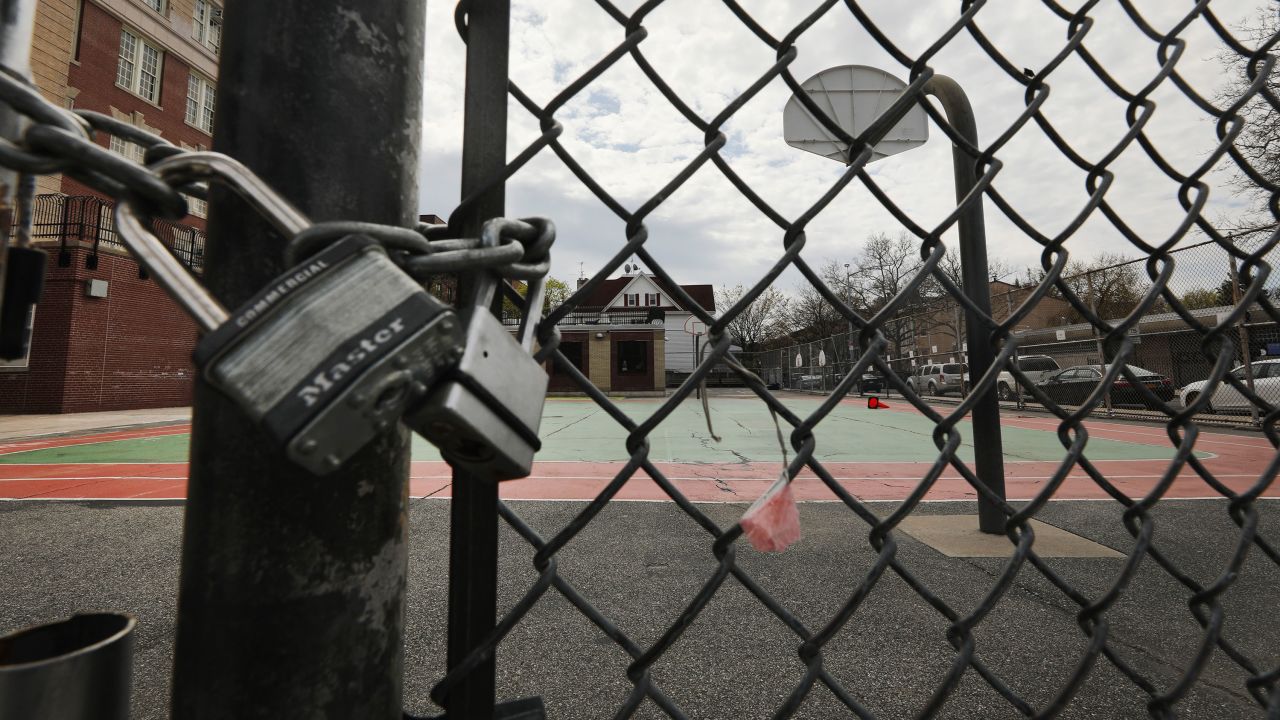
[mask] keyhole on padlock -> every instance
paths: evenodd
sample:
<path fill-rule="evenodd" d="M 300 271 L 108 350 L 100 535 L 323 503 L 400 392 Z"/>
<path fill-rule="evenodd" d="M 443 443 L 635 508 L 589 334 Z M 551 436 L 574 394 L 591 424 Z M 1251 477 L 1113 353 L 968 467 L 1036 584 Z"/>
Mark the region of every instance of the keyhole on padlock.
<path fill-rule="evenodd" d="M 375 402 L 376 409 L 380 412 L 386 412 L 400 405 L 406 396 L 407 385 L 404 381 L 393 385 L 382 391 Z"/>

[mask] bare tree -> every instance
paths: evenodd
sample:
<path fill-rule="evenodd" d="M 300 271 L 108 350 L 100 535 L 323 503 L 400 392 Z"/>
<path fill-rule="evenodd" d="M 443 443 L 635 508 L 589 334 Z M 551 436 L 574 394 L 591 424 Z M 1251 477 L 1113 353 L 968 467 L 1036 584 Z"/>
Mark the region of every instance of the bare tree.
<path fill-rule="evenodd" d="M 851 281 L 861 304 L 859 309 L 870 315 L 878 312 L 904 291 L 922 264 L 918 241 L 904 231 L 893 237 L 885 233 L 877 233 L 869 236 L 866 245 L 851 265 Z M 916 317 L 923 304 L 919 293 L 913 293 L 913 297 L 880 327 L 881 331 L 889 341 L 894 357 L 901 357 L 921 328 L 916 325 Z"/>
<path fill-rule="evenodd" d="M 806 282 L 799 285 L 783 305 L 780 315 L 784 326 L 792 341 L 797 342 L 810 342 L 829 337 L 847 329 L 846 319 L 827 300 L 816 288 Z"/>
<path fill-rule="evenodd" d="M 1266 182 L 1280 184 L 1280 111 L 1260 92 L 1247 101 L 1239 112 L 1245 124 L 1233 144 L 1244 161 Z M 1276 227 L 1277 221 L 1268 207 L 1271 193 L 1241 167 L 1235 167 L 1233 183 L 1238 191 L 1257 200 L 1254 211 L 1226 229 L 1238 236 L 1271 233 Z M 1228 49 L 1221 52 L 1218 58 L 1226 79 L 1215 98 L 1218 107 L 1225 108 L 1239 100 L 1251 85 L 1249 60 Z M 1236 29 L 1246 46 L 1256 47 L 1270 40 L 1280 29 L 1280 11 L 1273 2 L 1258 7 L 1253 16 Z M 1273 73 L 1264 80 L 1264 87 L 1274 97 L 1280 95 L 1280 73 Z M 1252 70 L 1256 73 L 1262 71 L 1258 62 Z"/>
<path fill-rule="evenodd" d="M 782 321 L 787 304 L 787 297 L 779 290 L 771 285 L 729 322 L 726 329 L 735 343 L 748 352 L 759 349 L 762 343 L 772 338 L 780 332 L 779 325 Z M 716 305 L 723 310 L 727 309 L 739 301 L 747 290 L 740 284 L 731 288 L 723 287 L 716 290 Z"/>

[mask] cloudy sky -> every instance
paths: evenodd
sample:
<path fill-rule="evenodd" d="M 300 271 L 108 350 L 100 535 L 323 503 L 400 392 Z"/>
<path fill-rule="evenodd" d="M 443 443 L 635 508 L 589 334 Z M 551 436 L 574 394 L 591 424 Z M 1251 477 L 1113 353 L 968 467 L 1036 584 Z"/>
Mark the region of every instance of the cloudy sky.
<path fill-rule="evenodd" d="M 702 134 L 664 99 L 628 56 L 557 112 L 565 148 L 628 209 L 638 209 L 703 149 Z M 649 217 L 649 251 L 682 283 L 744 284 L 758 278 L 782 251 L 782 231 L 755 208 L 709 163 Z M 775 54 L 717 0 L 670 0 L 644 19 L 649 33 L 639 49 L 665 80 L 706 120 L 713 117 L 771 67 Z M 624 28 L 590 0 L 513 1 L 511 79 L 542 105 L 624 40 Z M 782 140 L 782 117 L 791 91 L 777 78 L 736 114 L 724 129 L 729 142 L 720 153 L 757 193 L 790 220 L 804 213 L 841 175 L 843 164 L 794 149 Z M 566 280 L 596 270 L 625 240 L 623 223 L 574 178 L 548 149 L 508 183 L 508 214 L 550 216 L 561 230 L 553 254 L 553 275 Z M 447 215 L 459 200 L 465 47 L 454 30 L 452 3 L 429 1 L 421 210 Z M 1005 163 L 994 187 L 1046 236 L 1060 232 L 1087 201 L 1086 177 L 1031 123 L 997 154 Z M 1100 160 L 1126 132 L 1125 105 L 1075 55 L 1048 77 L 1052 90 L 1043 113 L 1084 158 Z M 938 224 L 954 206 L 949 142 L 932 125 L 928 144 L 879 161 L 867 168 L 877 184 L 925 228 Z M 976 109 L 982 143 L 990 143 L 1024 110 L 1024 87 L 1000 70 L 968 33 L 961 32 L 929 64 L 963 85 Z M 1107 197 L 1128 224 L 1154 243 L 1169 237 L 1183 216 L 1175 184 L 1134 144 L 1111 165 L 1118 176 Z M 978 15 L 978 25 L 1016 67 L 1040 70 L 1067 41 L 1067 23 L 1033 0 L 990 0 Z M 791 71 L 801 81 L 830 66 L 856 64 L 878 67 L 906 80 L 908 73 L 862 26 L 841 2 L 802 35 Z M 804 256 L 817 266 L 827 259 L 850 262 L 871 232 L 896 233 L 902 228 L 856 180 L 810 226 Z M 1104 1 L 1090 15 L 1096 20 L 1085 45 L 1129 91 L 1144 87 L 1159 70 L 1158 48 L 1113 1 Z M 1214 122 L 1167 81 L 1152 96 L 1158 107 L 1145 132 L 1173 165 L 1184 174 L 1203 164 L 1216 143 Z M 860 4 L 890 38 L 907 54 L 918 55 L 948 29 L 960 12 L 959 0 L 866 0 Z M 1226 79 L 1216 56 L 1223 47 L 1206 22 L 1198 18 L 1180 34 L 1188 44 L 1177 71 L 1208 98 Z M 1015 267 L 1038 265 L 1041 248 L 986 201 L 989 254 Z M 1138 252 L 1097 212 L 1066 245 L 1075 257 Z M 773 37 L 782 37 L 819 3 L 811 1 L 739 0 Z M 1250 204 L 1227 187 L 1224 162 L 1211 174 L 1210 218 L 1239 218 Z M 1177 24 L 1194 3 L 1169 0 L 1133 0 L 1150 25 L 1162 33 Z M 538 124 L 513 100 L 510 106 L 508 158 L 538 138 Z M 1235 26 L 1256 13 L 1263 0 L 1213 0 L 1210 7 L 1223 22 Z M 792 270 L 780 283 L 787 289 L 800 280 Z M 621 0 L 619 9 L 631 13 L 640 0 Z"/>

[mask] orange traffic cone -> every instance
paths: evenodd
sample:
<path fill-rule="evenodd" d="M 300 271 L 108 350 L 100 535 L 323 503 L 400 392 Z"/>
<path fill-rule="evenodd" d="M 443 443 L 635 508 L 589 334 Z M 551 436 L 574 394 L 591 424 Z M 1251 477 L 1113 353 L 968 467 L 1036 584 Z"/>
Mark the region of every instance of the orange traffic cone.
<path fill-rule="evenodd" d="M 879 400 L 879 398 L 875 396 L 868 397 L 867 405 L 868 409 L 890 409 L 889 405 Z"/>

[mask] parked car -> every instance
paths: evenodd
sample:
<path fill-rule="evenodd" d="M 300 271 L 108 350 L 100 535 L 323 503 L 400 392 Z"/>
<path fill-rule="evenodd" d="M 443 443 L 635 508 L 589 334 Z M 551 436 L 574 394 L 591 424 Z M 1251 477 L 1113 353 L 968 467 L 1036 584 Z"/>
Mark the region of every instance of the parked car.
<path fill-rule="evenodd" d="M 1272 404 L 1280 404 L 1280 358 L 1251 362 L 1255 394 Z M 1214 390 L 1205 412 L 1231 411 L 1248 410 L 1252 403 L 1243 394 L 1224 379 Z M 1184 408 L 1192 404 L 1204 393 L 1207 379 L 1188 384 L 1179 391 L 1180 400 Z M 1245 366 L 1242 365 L 1230 371 L 1230 375 L 1239 380 L 1243 385 L 1246 381 Z"/>
<path fill-rule="evenodd" d="M 952 392 L 960 395 L 965 393 L 968 371 L 968 366 L 964 363 L 947 363 L 942 365 L 936 380 L 932 378 L 926 389 L 931 394 L 943 395 Z"/>
<path fill-rule="evenodd" d="M 1070 405 L 1079 405 L 1095 390 L 1109 366 L 1091 365 L 1082 365 L 1067 368 L 1050 375 L 1036 385 L 1055 403 Z M 1133 365 L 1127 367 L 1143 385 L 1162 401 L 1169 402 L 1175 397 L 1172 379 Z M 1148 401 L 1126 376 L 1121 373 L 1113 383 L 1111 390 L 1111 401 L 1113 405 L 1151 405 Z"/>
<path fill-rule="evenodd" d="M 884 392 L 886 385 L 884 379 L 878 374 L 871 372 L 866 372 L 861 377 L 858 383 L 858 390 L 859 394 L 871 392 Z"/>
<path fill-rule="evenodd" d="M 803 375 L 798 378 L 796 389 L 804 390 L 817 389 L 822 389 L 823 375 L 813 374 L 811 375 Z"/>
<path fill-rule="evenodd" d="M 1018 368 L 1034 384 L 1038 384 L 1050 375 L 1061 369 L 1056 360 L 1050 356 L 1040 355 L 1025 355 L 1015 359 Z M 1010 401 L 1015 400 L 1017 390 L 1027 395 L 1025 387 L 1021 386 L 1010 371 L 1004 370 L 999 373 L 997 380 L 997 390 L 1000 400 Z"/>
<path fill-rule="evenodd" d="M 940 372 L 941 365 L 933 364 L 923 364 L 915 367 L 909 377 L 907 378 L 906 383 L 916 395 L 925 395 L 928 388 L 928 382 L 930 377 L 936 377 Z"/>

